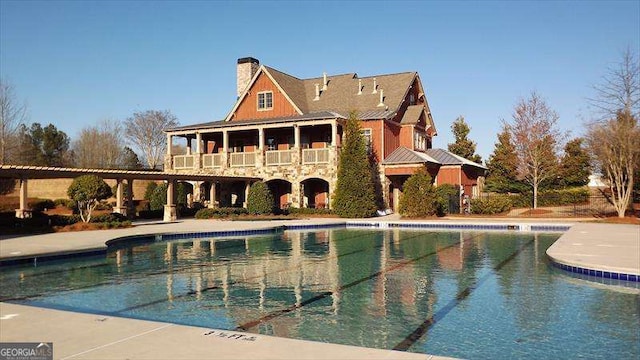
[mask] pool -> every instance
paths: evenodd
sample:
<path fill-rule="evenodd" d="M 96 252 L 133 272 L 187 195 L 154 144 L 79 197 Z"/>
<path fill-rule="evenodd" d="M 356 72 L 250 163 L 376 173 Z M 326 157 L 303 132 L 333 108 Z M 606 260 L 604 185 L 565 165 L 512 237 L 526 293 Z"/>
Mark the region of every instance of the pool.
<path fill-rule="evenodd" d="M 106 256 L 40 263 L 37 267 L 20 265 L 3 268 L 0 272 L 0 300 L 57 309 L 151 320 L 309 340 L 474 359 L 551 358 L 569 357 L 634 359 L 640 357 L 640 292 L 637 284 L 611 280 L 608 284 L 600 284 L 563 272 L 549 263 L 544 251 L 561 235 L 557 233 L 514 232 L 436 231 L 396 229 L 360 229 L 332 228 L 313 231 L 300 230 L 241 236 L 166 240 L 161 237 L 144 238 L 129 245 L 112 246 Z"/>

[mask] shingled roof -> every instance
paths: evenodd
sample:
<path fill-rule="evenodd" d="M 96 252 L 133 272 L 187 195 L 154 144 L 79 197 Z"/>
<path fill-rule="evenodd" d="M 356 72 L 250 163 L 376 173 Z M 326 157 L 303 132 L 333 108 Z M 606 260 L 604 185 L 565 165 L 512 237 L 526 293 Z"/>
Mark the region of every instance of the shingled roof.
<path fill-rule="evenodd" d="M 399 147 L 383 160 L 382 164 L 387 165 L 412 164 L 423 163 L 432 163 L 442 165 L 466 165 L 475 167 L 486 170 L 487 168 L 481 165 L 442 149 L 428 149 L 424 152 L 425 153 L 411 150 L 405 147 Z"/>

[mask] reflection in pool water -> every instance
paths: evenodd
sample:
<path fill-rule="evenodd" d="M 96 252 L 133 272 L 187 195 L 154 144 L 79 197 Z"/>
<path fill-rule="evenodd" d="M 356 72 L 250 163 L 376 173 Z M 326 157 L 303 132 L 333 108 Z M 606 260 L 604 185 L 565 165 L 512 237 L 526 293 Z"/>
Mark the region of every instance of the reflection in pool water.
<path fill-rule="evenodd" d="M 314 232 L 290 231 L 273 235 L 150 243 L 114 249 L 106 257 L 51 263 L 36 267 L 10 267 L 0 272 L 1 299 L 32 305 L 117 316 L 129 317 L 311 340 L 469 358 L 549 358 L 554 357 L 639 358 L 640 322 L 638 289 L 629 287 L 592 286 L 568 276 L 548 264 L 545 252 L 559 234 L 463 232 L 427 232 L 423 231 L 326 229 Z"/>

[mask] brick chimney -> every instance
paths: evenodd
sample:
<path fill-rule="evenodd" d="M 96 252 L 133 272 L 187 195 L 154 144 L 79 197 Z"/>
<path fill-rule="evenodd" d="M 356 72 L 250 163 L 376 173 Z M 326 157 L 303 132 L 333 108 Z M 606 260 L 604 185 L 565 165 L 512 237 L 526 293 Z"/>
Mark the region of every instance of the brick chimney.
<path fill-rule="evenodd" d="M 251 80 L 259 68 L 259 60 L 252 57 L 246 57 L 237 59 L 237 96 L 239 97 L 245 91 Z"/>

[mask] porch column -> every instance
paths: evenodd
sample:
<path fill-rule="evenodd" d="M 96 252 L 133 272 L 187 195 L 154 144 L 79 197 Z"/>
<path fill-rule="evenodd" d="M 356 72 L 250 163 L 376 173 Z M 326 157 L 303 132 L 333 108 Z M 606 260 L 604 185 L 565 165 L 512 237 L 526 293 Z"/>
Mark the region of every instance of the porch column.
<path fill-rule="evenodd" d="M 167 148 L 166 153 L 164 159 L 164 170 L 172 170 L 173 168 L 172 153 L 172 140 L 173 136 L 171 134 L 167 134 Z"/>
<path fill-rule="evenodd" d="M 127 210 L 123 205 L 123 179 L 116 179 L 117 184 L 116 187 L 116 205 L 113 210 L 114 213 L 118 213 L 126 216 L 127 212 L 126 210 Z"/>
<path fill-rule="evenodd" d="M 216 206 L 216 189 L 217 185 L 215 181 L 211 181 L 210 192 L 209 197 L 209 201 L 208 208 L 215 208 Z"/>
<path fill-rule="evenodd" d="M 296 181 L 292 181 L 291 184 L 291 206 L 295 208 L 300 208 L 301 206 L 301 188 L 302 186 L 300 182 Z"/>
<path fill-rule="evenodd" d="M 222 152 L 221 157 L 222 167 L 226 169 L 229 165 L 228 155 L 229 137 L 228 132 L 227 130 L 223 130 Z"/>
<path fill-rule="evenodd" d="M 28 197 L 27 178 L 19 178 L 20 186 L 20 194 L 19 209 L 15 209 L 15 216 L 18 218 L 32 218 L 32 211 L 28 207 L 27 201 Z"/>
<path fill-rule="evenodd" d="M 331 146 L 333 147 L 337 146 L 337 122 L 335 121 L 334 120 L 331 124 Z"/>
<path fill-rule="evenodd" d="M 298 125 L 294 125 L 294 148 L 298 149 L 299 147 L 300 149 L 300 128 Z"/>
<path fill-rule="evenodd" d="M 201 168 L 202 148 L 203 148 L 202 143 L 202 137 L 200 132 L 196 132 L 196 151 L 194 161 L 194 167 L 195 169 L 199 169 Z"/>
<path fill-rule="evenodd" d="M 256 162 L 257 167 L 261 167 L 264 165 L 265 161 L 264 142 L 265 144 L 265 132 L 263 127 L 259 127 L 258 130 L 258 150 Z"/>
<path fill-rule="evenodd" d="M 245 183 L 245 188 L 244 197 L 243 208 L 247 208 L 249 192 L 251 184 L 251 183 L 248 179 Z"/>
<path fill-rule="evenodd" d="M 263 152 L 265 140 L 265 132 L 263 127 L 258 128 L 259 136 L 258 149 Z"/>
<path fill-rule="evenodd" d="M 127 179 L 127 193 L 125 197 L 126 199 L 127 214 L 126 214 L 128 218 L 132 219 L 135 218 L 136 214 L 134 200 L 133 183 L 134 179 L 130 178 L 132 179 Z"/>
<path fill-rule="evenodd" d="M 176 208 L 174 201 L 175 201 L 174 191 L 175 187 L 175 180 L 169 180 L 167 188 L 167 203 L 164 207 L 164 215 L 163 219 L 165 222 L 174 221 L 177 219 Z"/>
<path fill-rule="evenodd" d="M 400 192 L 399 188 L 398 188 L 394 186 L 393 193 L 393 211 L 397 213 L 399 209 L 399 204 Z"/>

